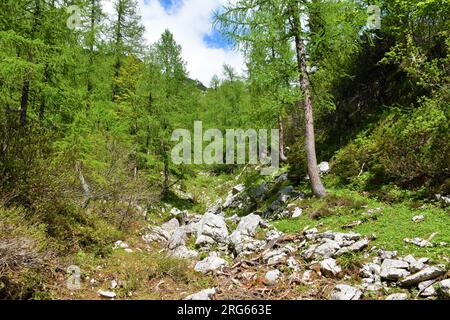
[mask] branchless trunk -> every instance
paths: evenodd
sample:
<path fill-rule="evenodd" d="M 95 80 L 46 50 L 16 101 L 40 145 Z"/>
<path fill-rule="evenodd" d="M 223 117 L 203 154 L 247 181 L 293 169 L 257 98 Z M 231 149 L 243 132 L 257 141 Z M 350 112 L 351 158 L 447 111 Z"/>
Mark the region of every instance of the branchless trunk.
<path fill-rule="evenodd" d="M 114 76 L 113 80 L 112 101 L 114 102 L 119 91 L 118 85 L 116 82 L 120 74 L 121 64 L 121 57 L 122 53 L 121 51 L 123 38 L 122 34 L 123 14 L 124 15 L 122 2 L 120 1 L 117 7 L 118 12 L 117 13 L 117 22 L 115 39 L 116 45 L 116 61 L 114 65 Z"/>
<path fill-rule="evenodd" d="M 285 154 L 285 147 L 284 138 L 285 140 L 284 134 L 284 130 L 283 119 L 281 113 L 280 113 L 278 117 L 278 122 L 280 135 L 279 139 L 280 147 L 280 159 L 282 162 L 286 162 L 287 160 L 287 158 Z"/>
<path fill-rule="evenodd" d="M 321 181 L 318 171 L 315 144 L 315 139 L 313 113 L 313 107 L 311 97 L 311 87 L 307 72 L 306 55 L 306 49 L 301 35 L 302 33 L 299 12 L 299 5 L 298 1 L 295 1 L 295 6 L 292 11 L 292 23 L 294 30 L 294 34 L 296 51 L 296 55 L 300 77 L 300 83 L 303 94 L 303 101 L 299 102 L 301 108 L 303 106 L 305 118 L 305 145 L 307 157 L 308 173 L 313 194 L 319 197 L 326 197 L 326 191 Z"/>
<path fill-rule="evenodd" d="M 22 85 L 21 99 L 20 116 L 20 123 L 22 128 L 26 127 L 27 119 L 28 105 L 29 101 L 30 89 L 30 80 L 28 74 Z M 35 0 L 35 6 L 33 14 L 33 21 L 31 31 L 31 38 L 34 39 L 34 35 L 36 31 L 39 21 L 41 14 L 41 5 L 40 0 Z M 31 47 L 27 49 L 28 53 L 27 59 L 30 64 L 33 60 L 31 51 Z"/>
<path fill-rule="evenodd" d="M 168 193 L 169 189 L 169 162 L 167 156 L 164 160 L 164 175 L 163 186 L 161 194 L 162 198 L 163 197 Z"/>
<path fill-rule="evenodd" d="M 89 65 L 88 69 L 87 92 L 87 101 L 86 105 L 89 110 L 91 106 L 91 99 L 93 88 L 93 82 L 92 78 L 94 59 L 94 55 L 95 31 L 95 25 L 96 21 L 95 18 L 97 1 L 95 0 L 91 0 L 91 11 L 90 28 L 91 36 L 89 40 Z"/>
<path fill-rule="evenodd" d="M 89 202 L 91 198 L 91 192 L 89 186 L 86 181 L 82 172 L 80 161 L 79 163 L 77 160 L 76 165 L 76 171 L 78 172 L 79 178 L 80 183 L 83 190 L 83 194 L 84 198 L 82 207 L 86 207 Z"/>

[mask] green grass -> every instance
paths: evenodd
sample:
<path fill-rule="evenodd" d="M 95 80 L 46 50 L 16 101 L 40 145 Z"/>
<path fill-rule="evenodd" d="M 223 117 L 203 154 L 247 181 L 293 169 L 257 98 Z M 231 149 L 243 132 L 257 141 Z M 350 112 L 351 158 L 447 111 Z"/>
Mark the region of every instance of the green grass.
<path fill-rule="evenodd" d="M 329 189 L 329 196 L 325 199 L 311 199 L 298 202 L 299 206 L 303 209 L 303 215 L 296 219 L 285 219 L 273 222 L 274 226 L 283 232 L 290 233 L 300 232 L 306 227 L 318 227 L 320 231 L 331 230 L 349 232 L 349 229 L 342 229 L 343 226 L 356 220 L 360 220 L 368 217 L 367 210 L 380 207 L 384 209 L 376 214 L 376 219 L 367 221 L 351 230 L 367 236 L 374 234 L 376 238 L 370 244 L 388 250 L 396 250 L 401 254 L 413 254 L 419 257 L 428 257 L 437 262 L 444 262 L 443 256 L 450 256 L 450 247 L 421 248 L 414 245 L 405 243 L 402 239 L 418 237 L 425 239 L 437 231 L 437 235 L 433 238 L 433 242 L 445 242 L 450 243 L 450 215 L 445 209 L 429 206 L 418 208 L 414 208 L 408 203 L 391 204 L 382 202 L 363 196 L 356 192 L 344 189 Z M 313 220 L 310 215 L 321 210 L 329 214 Z M 425 215 L 425 220 L 419 223 L 415 223 L 410 219 L 419 214 Z M 341 205 L 336 199 L 343 199 Z"/>

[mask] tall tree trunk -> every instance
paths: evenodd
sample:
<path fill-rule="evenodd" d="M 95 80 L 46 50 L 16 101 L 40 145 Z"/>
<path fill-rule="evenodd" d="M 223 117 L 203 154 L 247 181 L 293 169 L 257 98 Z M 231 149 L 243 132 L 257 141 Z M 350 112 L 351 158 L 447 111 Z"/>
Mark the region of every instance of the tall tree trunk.
<path fill-rule="evenodd" d="M 326 191 L 321 181 L 318 170 L 316 154 L 314 125 L 313 114 L 313 107 L 311 97 L 311 87 L 307 72 L 306 53 L 305 45 L 301 36 L 302 33 L 299 12 L 299 4 L 296 0 L 296 4 L 292 11 L 292 23 L 293 23 L 297 62 L 300 75 L 300 83 L 303 94 L 303 101 L 300 102 L 300 107 L 303 106 L 305 117 L 305 145 L 307 157 L 308 173 L 313 194 L 318 197 L 326 197 Z"/>
<path fill-rule="evenodd" d="M 284 130 L 283 119 L 281 113 L 279 113 L 278 120 L 279 129 L 280 135 L 279 139 L 280 147 L 280 159 L 282 162 L 286 162 L 287 160 L 287 158 L 285 154 L 285 143 L 284 138 L 285 140 L 284 134 Z"/>
<path fill-rule="evenodd" d="M 44 120 L 46 106 L 46 102 L 45 97 L 41 92 L 41 100 L 39 110 L 39 119 L 41 123 L 42 124 Z M 45 65 L 44 76 L 44 84 L 46 84 L 49 82 L 50 78 L 49 68 L 48 64 Z"/>
<path fill-rule="evenodd" d="M 20 123 L 22 128 L 26 127 L 27 119 L 28 102 L 29 98 L 30 82 L 27 78 L 23 83 L 22 88 L 21 100 L 20 117 Z"/>
<path fill-rule="evenodd" d="M 22 128 L 26 127 L 27 120 L 28 104 L 29 100 L 30 88 L 30 80 L 27 78 L 23 81 L 21 97 L 20 119 L 20 123 Z M 41 5 L 40 0 L 35 0 L 34 3 L 35 6 L 33 14 L 33 19 L 31 31 L 31 39 L 33 39 L 36 32 L 41 14 Z M 27 60 L 31 63 L 33 59 L 30 47 L 28 49 L 28 55 Z"/>
<path fill-rule="evenodd" d="M 162 198 L 163 197 L 168 193 L 169 189 L 169 162 L 167 156 L 164 160 L 164 175 L 163 188 L 161 194 Z"/>
<path fill-rule="evenodd" d="M 115 38 L 116 46 L 115 51 L 116 57 L 116 61 L 114 67 L 114 73 L 112 93 L 112 101 L 115 102 L 117 93 L 118 94 L 119 90 L 118 86 L 116 82 L 120 74 L 121 65 L 122 45 L 123 38 L 122 31 L 123 16 L 124 12 L 122 0 L 119 0 L 119 4 L 117 6 L 117 22 Z"/>

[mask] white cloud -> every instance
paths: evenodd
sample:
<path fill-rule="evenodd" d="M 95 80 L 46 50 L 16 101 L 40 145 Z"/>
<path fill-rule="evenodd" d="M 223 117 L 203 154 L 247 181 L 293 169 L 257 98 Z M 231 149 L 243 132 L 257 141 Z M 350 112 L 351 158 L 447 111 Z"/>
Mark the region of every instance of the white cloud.
<path fill-rule="evenodd" d="M 139 4 L 143 22 L 146 29 L 145 37 L 148 44 L 152 44 L 158 40 L 165 29 L 169 29 L 173 34 L 175 39 L 182 47 L 184 60 L 187 62 L 187 67 L 190 77 L 202 81 L 205 85 L 209 85 L 212 76 L 216 74 L 221 76 L 223 63 L 226 63 L 232 66 L 240 73 L 244 70 L 244 60 L 241 53 L 223 48 L 216 48 L 208 47 L 203 40 L 204 36 L 212 34 L 212 25 L 211 18 L 212 12 L 228 2 L 227 0 L 185 0 L 180 2 L 174 10 L 165 11 L 159 0 L 139 0 Z M 105 0 L 104 5 L 105 11 L 110 13 L 112 10 L 112 1 Z"/>

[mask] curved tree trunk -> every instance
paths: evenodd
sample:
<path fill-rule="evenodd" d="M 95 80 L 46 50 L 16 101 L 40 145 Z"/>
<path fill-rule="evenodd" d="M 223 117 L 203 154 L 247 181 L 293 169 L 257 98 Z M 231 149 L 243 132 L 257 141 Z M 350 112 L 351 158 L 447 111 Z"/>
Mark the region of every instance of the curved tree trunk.
<path fill-rule="evenodd" d="M 307 72 L 306 55 L 306 50 L 305 45 L 301 36 L 301 31 L 300 18 L 298 12 L 298 6 L 296 6 L 292 12 L 293 16 L 292 19 L 296 49 L 296 55 L 300 77 L 300 83 L 303 94 L 303 101 L 300 102 L 300 107 L 303 106 L 305 117 L 305 145 L 307 157 L 308 173 L 313 194 L 319 197 L 326 197 L 326 191 L 321 181 L 318 171 L 315 144 L 315 138 L 313 114 L 313 107 L 311 97 L 311 87 Z"/>
<path fill-rule="evenodd" d="M 283 119 L 281 113 L 280 112 L 278 119 L 279 129 L 280 135 L 279 139 L 280 147 L 280 159 L 282 162 L 286 162 L 287 160 L 287 158 L 285 154 L 284 132 Z"/>

